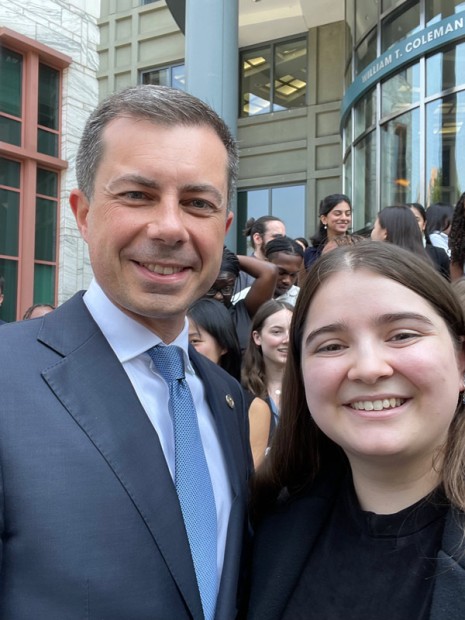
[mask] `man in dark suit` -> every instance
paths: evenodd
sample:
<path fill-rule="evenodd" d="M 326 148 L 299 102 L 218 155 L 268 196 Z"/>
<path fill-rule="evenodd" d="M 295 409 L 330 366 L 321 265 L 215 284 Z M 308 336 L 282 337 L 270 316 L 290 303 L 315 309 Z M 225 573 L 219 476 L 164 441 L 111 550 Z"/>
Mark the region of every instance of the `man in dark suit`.
<path fill-rule="evenodd" d="M 70 202 L 80 231 L 88 246 L 95 277 L 86 294 L 79 293 L 44 318 L 3 326 L 1 342 L 0 475 L 0 618 L 46 620 L 164 620 L 203 619 L 230 620 L 235 616 L 242 547 L 246 531 L 246 492 L 250 463 L 247 420 L 240 386 L 217 366 L 188 347 L 186 308 L 209 289 L 219 270 L 225 233 L 233 219 L 227 205 L 234 187 L 237 168 L 236 145 L 225 124 L 211 109 L 190 95 L 164 87 L 138 86 L 109 97 L 91 116 L 85 128 L 76 162 L 78 189 L 71 191 Z M 186 381 L 194 403 L 216 518 L 215 550 L 200 567 L 213 563 L 215 585 L 213 608 L 205 603 L 186 517 L 175 480 L 180 458 L 193 468 L 190 452 L 180 457 L 171 415 L 176 408 L 169 383 L 147 350 L 173 344 L 181 350 Z M 187 491 L 191 510 L 196 513 L 208 502 L 194 483 Z"/>

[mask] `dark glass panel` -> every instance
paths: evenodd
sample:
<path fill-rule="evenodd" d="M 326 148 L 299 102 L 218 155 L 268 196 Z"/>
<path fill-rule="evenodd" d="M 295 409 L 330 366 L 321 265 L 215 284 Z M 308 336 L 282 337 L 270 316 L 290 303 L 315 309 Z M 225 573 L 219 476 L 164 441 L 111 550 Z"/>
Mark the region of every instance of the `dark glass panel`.
<path fill-rule="evenodd" d="M 368 93 L 356 104 L 355 111 L 355 139 L 376 123 L 376 103 L 377 99 L 376 94 L 376 89 L 373 89 Z"/>
<path fill-rule="evenodd" d="M 0 112 L 12 115 L 18 117 L 22 117 L 22 56 L 4 47 L 0 47 Z"/>
<path fill-rule="evenodd" d="M 59 93 L 60 75 L 58 71 L 40 63 L 39 68 L 39 82 L 38 105 L 38 124 L 51 129 L 58 130 L 59 124 Z"/>
<path fill-rule="evenodd" d="M 35 251 L 35 260 L 55 261 L 56 249 L 57 208 L 57 204 L 55 201 L 37 198 L 36 207 Z"/>
<path fill-rule="evenodd" d="M 0 259 L 0 275 L 4 277 L 4 297 L 2 305 L 0 307 L 0 319 L 1 319 L 7 322 L 12 322 L 16 320 L 17 281 L 17 274 L 18 266 L 16 261 L 4 259 Z"/>
<path fill-rule="evenodd" d="M 53 156 L 58 156 L 58 134 L 52 133 L 42 129 L 38 129 L 38 152 Z"/>
<path fill-rule="evenodd" d="M 357 42 L 374 26 L 376 25 L 378 17 L 378 0 L 357 0 L 356 5 L 355 17 L 356 25 L 356 38 Z"/>
<path fill-rule="evenodd" d="M 33 298 L 34 304 L 38 303 L 54 305 L 55 303 L 55 267 L 50 265 L 36 264 L 34 266 L 34 289 Z"/>
<path fill-rule="evenodd" d="M 0 158 L 0 185 L 8 186 L 14 188 L 20 188 L 20 178 L 21 166 L 19 162 L 14 161 L 4 158 Z"/>
<path fill-rule="evenodd" d="M 376 132 L 372 131 L 356 144 L 355 148 L 354 163 L 355 164 L 354 177 L 355 181 L 353 191 L 354 222 L 356 222 L 357 229 L 361 229 L 366 225 L 373 225 L 378 211 L 376 201 L 376 181 L 377 177 L 376 172 Z"/>
<path fill-rule="evenodd" d="M 2 116 L 0 116 L 0 140 L 17 146 L 21 146 L 21 122 Z"/>
<path fill-rule="evenodd" d="M 36 193 L 52 197 L 57 197 L 58 187 L 58 173 L 51 171 L 38 168 L 37 171 L 37 184 Z"/>
<path fill-rule="evenodd" d="M 17 191 L 12 191 L 0 188 L 0 254 L 18 257 L 19 224 L 19 209 L 20 195 Z"/>
<path fill-rule="evenodd" d="M 375 60 L 377 56 L 377 52 L 376 29 L 369 34 L 365 40 L 361 42 L 356 51 L 355 58 L 356 63 L 355 68 L 355 72 L 358 76 L 369 64 Z"/>

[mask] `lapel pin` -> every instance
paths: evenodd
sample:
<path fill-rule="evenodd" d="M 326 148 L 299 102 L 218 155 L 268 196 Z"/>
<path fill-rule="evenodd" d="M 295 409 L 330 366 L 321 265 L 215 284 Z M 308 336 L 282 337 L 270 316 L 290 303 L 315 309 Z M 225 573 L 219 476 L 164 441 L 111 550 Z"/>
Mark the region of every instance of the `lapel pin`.
<path fill-rule="evenodd" d="M 232 409 L 234 408 L 235 404 L 233 399 L 231 395 L 229 394 L 227 394 L 225 398 L 226 401 L 228 406 Z"/>

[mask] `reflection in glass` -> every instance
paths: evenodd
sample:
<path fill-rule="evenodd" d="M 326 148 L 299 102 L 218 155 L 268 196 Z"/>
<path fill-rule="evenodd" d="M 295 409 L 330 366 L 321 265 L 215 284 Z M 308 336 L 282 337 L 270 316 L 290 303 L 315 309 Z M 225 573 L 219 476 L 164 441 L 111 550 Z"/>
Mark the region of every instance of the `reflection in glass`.
<path fill-rule="evenodd" d="M 352 201 L 352 159 L 350 151 L 344 163 L 344 192 Z M 352 222 L 352 226 L 355 228 L 357 224 L 355 220 Z"/>
<path fill-rule="evenodd" d="M 7 322 L 12 322 L 16 320 L 17 281 L 17 262 L 13 260 L 0 259 L 0 273 L 4 278 L 4 298 L 2 306 L 0 306 L 0 319 L 1 319 Z"/>
<path fill-rule="evenodd" d="M 35 260 L 42 260 L 51 262 L 55 261 L 56 245 L 56 235 L 57 223 L 56 219 L 57 213 L 57 202 L 41 198 L 37 198 L 36 203 L 35 250 Z"/>
<path fill-rule="evenodd" d="M 442 20 L 452 15 L 465 11 L 465 0 L 429 0 L 425 2 L 426 24 L 427 26 Z"/>
<path fill-rule="evenodd" d="M 59 106 L 59 86 L 60 80 L 59 71 L 55 70 L 48 66 L 41 64 L 39 66 L 39 81 L 38 104 L 38 124 L 44 127 L 51 129 L 58 130 Z"/>
<path fill-rule="evenodd" d="M 461 43 L 449 50 L 434 55 L 428 58 L 426 62 L 426 74 L 427 96 L 433 95 L 450 88 L 465 84 L 465 44 Z"/>
<path fill-rule="evenodd" d="M 351 54 L 352 50 L 355 40 L 355 23 L 354 6 L 355 0 L 345 0 L 345 15 L 346 29 L 345 33 L 346 53 L 346 59 L 348 59 Z"/>
<path fill-rule="evenodd" d="M 241 116 L 251 116 L 259 114 L 271 112 L 271 48 L 268 46 L 243 52 L 242 51 L 240 64 L 242 77 L 241 82 Z"/>
<path fill-rule="evenodd" d="M 377 52 L 376 29 L 368 35 L 366 39 L 364 39 L 357 49 L 355 55 L 355 74 L 358 75 L 371 63 L 377 58 Z"/>
<path fill-rule="evenodd" d="M 142 72 L 141 77 L 143 85 L 145 84 L 168 86 L 182 90 L 185 90 L 186 86 L 185 66 L 184 64 L 180 64 Z"/>
<path fill-rule="evenodd" d="M 381 99 L 382 109 L 382 116 L 398 113 L 403 111 L 420 100 L 420 73 L 419 62 L 409 67 L 401 70 L 391 78 L 385 81 L 382 85 L 382 95 Z"/>
<path fill-rule="evenodd" d="M 355 18 L 356 22 L 356 38 L 357 42 L 377 23 L 378 15 L 378 0 L 357 0 L 356 7 L 356 14 Z"/>
<path fill-rule="evenodd" d="M 395 118 L 382 126 L 381 137 L 381 168 L 382 174 L 381 185 L 382 189 L 381 196 L 381 208 L 395 204 L 402 204 L 406 202 L 421 202 L 420 187 L 420 146 L 419 139 L 420 135 L 419 126 L 420 113 L 418 108 Z"/>
<path fill-rule="evenodd" d="M 427 134 L 428 138 L 426 151 L 427 197 L 427 204 L 432 204 L 438 202 L 445 202 L 455 204 L 459 196 L 465 189 L 465 92 L 462 92 L 434 101 L 427 105 L 426 112 Z"/>
<path fill-rule="evenodd" d="M 396 12 L 394 16 L 390 16 L 383 21 L 381 32 L 382 43 L 381 41 L 382 52 L 388 50 L 391 46 L 412 34 L 421 30 L 420 21 L 420 8 L 419 1 L 417 0 L 415 4 L 401 13 Z"/>
<path fill-rule="evenodd" d="M 376 89 L 372 89 L 369 93 L 356 104 L 355 109 L 355 139 L 370 127 L 376 123 Z"/>
<path fill-rule="evenodd" d="M 19 226 L 19 208 L 20 196 L 19 192 L 0 188 L 0 254 L 18 257 Z"/>
<path fill-rule="evenodd" d="M 305 106 L 306 101 L 307 81 L 307 50 L 306 39 L 299 40 L 287 41 L 281 44 L 276 44 L 274 56 L 274 84 L 273 111 Z"/>
<path fill-rule="evenodd" d="M 360 140 L 355 147 L 355 171 L 356 179 L 353 190 L 353 208 L 355 221 L 369 225 L 373 225 L 378 211 L 376 201 L 376 143 L 375 132 L 373 131 Z"/>
<path fill-rule="evenodd" d="M 0 46 L 0 74 L 1 78 L 0 99 L 0 113 L 5 113 L 20 118 L 22 115 L 21 109 L 22 103 L 22 56 L 6 48 Z"/>
<path fill-rule="evenodd" d="M 41 303 L 55 305 L 55 266 L 40 264 L 34 264 L 34 288 L 33 299 L 34 303 Z"/>

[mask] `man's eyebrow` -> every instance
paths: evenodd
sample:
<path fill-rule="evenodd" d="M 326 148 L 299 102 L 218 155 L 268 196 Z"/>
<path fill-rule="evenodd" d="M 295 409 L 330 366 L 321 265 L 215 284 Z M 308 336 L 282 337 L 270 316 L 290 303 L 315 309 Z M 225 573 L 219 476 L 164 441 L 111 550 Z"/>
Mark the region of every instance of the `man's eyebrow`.
<path fill-rule="evenodd" d="M 209 184 L 186 184 L 181 187 L 181 190 L 188 193 L 197 194 L 195 193 L 206 194 L 204 193 L 212 194 L 215 198 L 215 200 L 221 204 L 224 202 L 224 197 L 222 193 L 214 186 Z"/>

